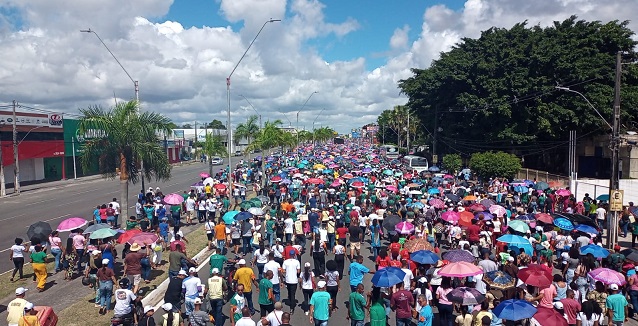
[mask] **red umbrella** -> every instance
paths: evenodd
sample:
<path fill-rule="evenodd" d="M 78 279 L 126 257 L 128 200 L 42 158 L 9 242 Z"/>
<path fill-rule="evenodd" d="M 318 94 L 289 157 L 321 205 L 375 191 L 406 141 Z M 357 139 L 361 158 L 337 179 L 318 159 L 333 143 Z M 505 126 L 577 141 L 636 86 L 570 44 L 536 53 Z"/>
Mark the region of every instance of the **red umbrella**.
<path fill-rule="evenodd" d="M 148 232 L 145 232 L 134 235 L 126 242 L 128 243 L 132 245 L 132 244 L 137 243 L 140 245 L 149 245 L 156 242 L 158 240 L 158 236 L 156 234 Z"/>
<path fill-rule="evenodd" d="M 342 178 L 345 179 L 350 179 L 354 178 L 353 174 L 349 173 L 347 173 L 343 175 Z"/>
<path fill-rule="evenodd" d="M 282 181 L 282 178 L 279 176 L 275 176 L 271 178 L 270 181 L 274 183 L 277 183 Z"/>
<path fill-rule="evenodd" d="M 129 241 L 134 236 L 142 233 L 142 231 L 138 229 L 130 229 L 132 230 L 128 230 L 120 235 L 117 241 L 118 243 L 123 244 Z"/>
<path fill-rule="evenodd" d="M 310 184 L 316 184 L 314 185 L 324 184 L 325 182 L 324 180 L 317 178 L 310 178 L 305 181 L 305 183 Z"/>
<path fill-rule="evenodd" d="M 225 184 L 217 183 L 219 184 L 216 184 L 212 187 L 218 190 L 223 190 L 227 188 Z"/>
<path fill-rule="evenodd" d="M 365 186 L 363 182 L 357 181 L 355 182 L 354 182 L 349 186 L 356 188 L 363 188 Z"/>
<path fill-rule="evenodd" d="M 445 203 L 441 200 L 437 198 L 433 198 L 435 199 L 430 199 L 429 204 L 434 207 L 437 208 L 441 209 L 445 207 Z"/>
<path fill-rule="evenodd" d="M 548 287 L 552 284 L 553 280 L 552 271 L 548 267 L 544 265 L 534 264 L 530 264 L 527 268 L 520 270 L 517 275 L 520 280 L 526 284 L 535 286 L 540 288 L 544 288 Z"/>
<path fill-rule="evenodd" d="M 464 211 L 459 214 L 459 222 L 458 222 L 460 226 L 464 226 L 468 227 L 472 225 L 472 222 L 471 222 L 474 217 L 474 216 L 471 212 L 467 211 Z"/>
<path fill-rule="evenodd" d="M 546 213 L 539 213 L 535 215 L 536 220 L 541 222 L 549 224 L 553 224 L 554 221 L 552 216 Z"/>
<path fill-rule="evenodd" d="M 481 212 L 486 211 L 486 209 L 484 205 L 476 203 L 473 203 L 468 209 L 468 210 L 476 212 Z"/>
<path fill-rule="evenodd" d="M 559 312 L 554 309 L 550 308 L 537 307 L 537 311 L 532 318 L 536 320 L 536 322 L 542 326 L 566 326 L 568 325 L 567 321 Z"/>

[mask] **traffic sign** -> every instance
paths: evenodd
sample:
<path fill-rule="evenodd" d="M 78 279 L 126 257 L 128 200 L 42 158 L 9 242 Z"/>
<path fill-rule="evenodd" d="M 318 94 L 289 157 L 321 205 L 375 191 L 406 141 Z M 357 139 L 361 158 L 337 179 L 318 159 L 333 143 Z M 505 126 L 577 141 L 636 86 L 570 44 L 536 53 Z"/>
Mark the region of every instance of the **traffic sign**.
<path fill-rule="evenodd" d="M 609 210 L 612 211 L 618 212 L 623 211 L 623 202 L 624 190 L 612 190 L 610 196 L 610 206 Z"/>

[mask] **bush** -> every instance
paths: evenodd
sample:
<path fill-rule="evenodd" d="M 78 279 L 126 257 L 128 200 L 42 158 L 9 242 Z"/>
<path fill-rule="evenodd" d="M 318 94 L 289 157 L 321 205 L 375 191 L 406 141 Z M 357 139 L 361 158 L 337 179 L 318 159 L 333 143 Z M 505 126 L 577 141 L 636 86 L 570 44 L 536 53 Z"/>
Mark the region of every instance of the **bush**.
<path fill-rule="evenodd" d="M 451 174 L 455 174 L 461 169 L 463 162 L 462 164 L 462 159 L 460 155 L 458 154 L 447 154 L 443 156 L 443 160 L 442 160 L 444 168 L 448 170 Z"/>
<path fill-rule="evenodd" d="M 495 152 L 487 151 L 489 152 L 473 153 L 470 159 L 470 168 L 481 178 L 485 179 L 495 177 L 503 177 L 510 178 L 514 177 L 521 168 L 522 167 L 520 159 L 516 156 L 512 154 L 501 152 Z"/>

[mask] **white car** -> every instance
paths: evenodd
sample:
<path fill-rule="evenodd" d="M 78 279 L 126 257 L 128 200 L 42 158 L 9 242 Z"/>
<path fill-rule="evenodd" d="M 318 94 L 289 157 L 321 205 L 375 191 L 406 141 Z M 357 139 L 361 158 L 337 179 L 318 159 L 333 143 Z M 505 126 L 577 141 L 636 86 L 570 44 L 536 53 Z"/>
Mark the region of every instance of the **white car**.
<path fill-rule="evenodd" d="M 223 159 L 220 157 L 213 157 L 211 160 L 211 164 L 214 165 L 222 165 L 223 163 Z"/>

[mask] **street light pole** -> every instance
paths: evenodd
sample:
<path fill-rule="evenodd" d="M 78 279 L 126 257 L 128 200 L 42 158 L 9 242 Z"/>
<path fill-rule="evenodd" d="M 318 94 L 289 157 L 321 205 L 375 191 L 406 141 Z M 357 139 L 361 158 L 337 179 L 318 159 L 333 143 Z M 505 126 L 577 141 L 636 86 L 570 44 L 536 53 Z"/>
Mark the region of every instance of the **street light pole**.
<path fill-rule="evenodd" d="M 255 108 L 248 99 L 244 96 L 240 94 L 239 96 L 245 99 L 246 101 L 257 114 L 259 118 L 259 128 L 261 131 L 262 125 L 262 116 Z"/>
<path fill-rule="evenodd" d="M 299 146 L 299 114 L 303 109 L 306 105 L 310 99 L 314 94 L 319 93 L 316 91 L 314 91 L 307 99 L 304 103 L 299 111 L 297 111 L 296 116 L 296 132 L 297 142 L 297 146 Z"/>
<path fill-rule="evenodd" d="M 13 99 L 13 127 L 12 132 L 13 136 L 14 168 L 14 194 L 20 194 L 20 189 L 19 166 L 18 143 L 17 139 L 16 110 L 17 102 Z"/>
<path fill-rule="evenodd" d="M 136 79 L 135 81 L 128 72 L 109 48 L 98 34 L 94 30 L 90 29 L 84 30 L 79 31 L 85 33 L 90 33 L 94 34 L 103 45 L 107 51 L 108 51 L 118 64 L 128 77 L 134 84 L 135 98 L 137 106 L 137 113 L 139 114 L 140 105 L 139 98 L 139 83 Z M 140 166 L 141 172 L 140 170 L 141 180 L 141 188 L 143 192 L 145 188 L 144 169 L 143 160 L 140 160 Z"/>
<path fill-rule="evenodd" d="M 325 109 L 324 107 L 319 113 L 315 119 L 313 121 L 313 152 L 314 150 L 314 146 L 316 145 L 315 142 L 315 123 L 318 118 Z"/>
<path fill-rule="evenodd" d="M 247 48 L 243 54 L 226 79 L 227 89 L 227 118 L 228 122 L 227 127 L 227 135 L 228 157 L 228 187 L 229 191 L 232 191 L 232 171 L 231 166 L 232 136 L 231 117 L 230 113 L 231 107 L 230 88 L 231 82 L 231 78 L 237 68 L 262 31 L 268 23 L 276 22 L 280 22 L 280 19 L 273 19 L 271 18 L 264 23 Z"/>

